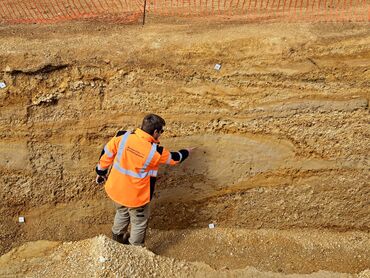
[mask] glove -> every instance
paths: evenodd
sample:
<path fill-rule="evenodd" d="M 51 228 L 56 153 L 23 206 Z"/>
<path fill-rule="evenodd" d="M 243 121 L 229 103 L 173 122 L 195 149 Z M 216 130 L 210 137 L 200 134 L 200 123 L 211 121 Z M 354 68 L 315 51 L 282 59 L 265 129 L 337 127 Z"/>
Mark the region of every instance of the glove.
<path fill-rule="evenodd" d="M 97 175 L 96 179 L 96 183 L 100 185 L 105 183 L 106 179 L 107 181 L 107 176 L 103 176 Z"/>

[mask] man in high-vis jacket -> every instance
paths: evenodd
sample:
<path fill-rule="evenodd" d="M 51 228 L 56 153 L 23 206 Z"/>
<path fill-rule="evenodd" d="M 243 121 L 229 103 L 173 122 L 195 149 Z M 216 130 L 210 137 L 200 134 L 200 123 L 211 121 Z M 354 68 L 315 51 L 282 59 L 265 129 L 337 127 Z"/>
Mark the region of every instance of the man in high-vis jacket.
<path fill-rule="evenodd" d="M 154 114 L 150 114 L 144 117 L 141 128 L 137 128 L 134 132 L 126 131 L 119 131 L 104 147 L 101 154 L 99 162 L 96 168 L 97 175 L 96 182 L 100 184 L 105 183 L 105 191 L 115 204 L 116 212 L 112 229 L 112 238 L 120 243 L 136 245 L 143 245 L 149 217 L 149 203 L 152 197 L 153 193 L 159 166 L 161 164 L 175 165 L 182 162 L 187 158 L 194 148 L 183 149 L 177 152 L 171 152 L 159 145 L 159 138 L 164 131 L 165 121 L 159 116 Z M 128 226 L 131 222 L 131 230 L 128 234 Z M 110 167 L 110 172 L 108 177 L 108 171 Z"/>

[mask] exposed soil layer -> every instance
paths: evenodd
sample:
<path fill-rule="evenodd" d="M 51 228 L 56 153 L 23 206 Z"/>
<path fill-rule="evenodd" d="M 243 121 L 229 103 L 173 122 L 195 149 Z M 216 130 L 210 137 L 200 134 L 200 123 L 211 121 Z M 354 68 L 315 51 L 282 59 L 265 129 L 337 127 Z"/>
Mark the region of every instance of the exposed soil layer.
<path fill-rule="evenodd" d="M 369 154 L 370 32 L 369 24 L 282 24 L 278 23 L 246 24 L 205 22 L 201 23 L 153 24 L 145 27 L 79 23 L 50 26 L 24 26 L 0 27 L 0 80 L 5 82 L 6 88 L 0 89 L 0 214 L 0 255 L 30 240 L 73 241 L 109 233 L 113 215 L 113 208 L 102 188 L 94 184 L 94 168 L 102 147 L 117 130 L 137 128 L 146 112 L 154 112 L 163 116 L 167 122 L 162 144 L 172 149 L 193 146 L 199 147 L 192 157 L 176 168 L 162 167 L 153 203 L 150 227 L 156 231 L 148 235 L 148 247 L 156 253 L 180 259 L 205 262 L 215 268 L 242 268 L 252 266 L 264 271 L 291 273 L 309 273 L 321 270 L 350 273 L 359 273 L 369 268 L 370 196 Z M 207 227 L 210 222 L 222 230 L 214 233 L 199 228 Z M 21 214 L 27 221 L 21 224 L 16 221 Z M 223 65 L 219 71 L 213 69 L 216 63 Z M 308 239 L 295 240 L 310 234 Z M 261 245 L 258 240 L 270 242 Z"/>

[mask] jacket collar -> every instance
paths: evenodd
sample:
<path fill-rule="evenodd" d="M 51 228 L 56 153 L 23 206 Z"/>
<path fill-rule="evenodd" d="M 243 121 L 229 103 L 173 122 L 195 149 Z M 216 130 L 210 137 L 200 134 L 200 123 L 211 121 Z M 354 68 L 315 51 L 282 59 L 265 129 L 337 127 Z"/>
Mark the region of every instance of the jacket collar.
<path fill-rule="evenodd" d="M 139 128 L 138 127 L 135 131 L 135 134 L 140 137 L 147 141 L 153 143 L 157 143 L 158 145 L 159 141 L 160 140 L 157 140 L 152 136 L 146 132 Z"/>

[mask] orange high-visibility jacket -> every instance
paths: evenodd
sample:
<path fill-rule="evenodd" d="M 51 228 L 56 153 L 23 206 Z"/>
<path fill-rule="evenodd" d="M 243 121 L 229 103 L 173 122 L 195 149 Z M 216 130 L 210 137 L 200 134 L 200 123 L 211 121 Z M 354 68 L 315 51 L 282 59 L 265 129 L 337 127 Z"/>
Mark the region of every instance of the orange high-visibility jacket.
<path fill-rule="evenodd" d="M 152 136 L 140 129 L 137 129 L 132 133 L 128 131 L 111 139 L 105 146 L 97 166 L 97 173 L 107 171 L 110 166 L 112 166 L 108 179 L 105 185 L 105 189 L 109 197 L 117 203 L 127 207 L 140 207 L 150 202 L 150 178 L 157 176 L 159 165 L 164 164 L 175 165 L 184 160 L 183 157 L 188 155 L 187 151 L 181 150 L 175 155 L 180 159 L 173 160 L 174 154 L 159 146 L 159 142 L 155 140 Z"/>

